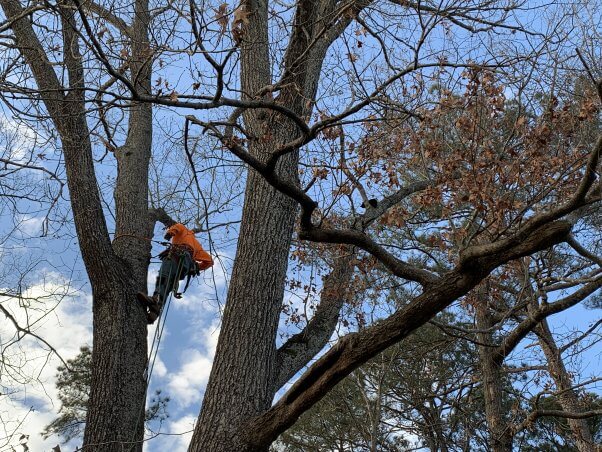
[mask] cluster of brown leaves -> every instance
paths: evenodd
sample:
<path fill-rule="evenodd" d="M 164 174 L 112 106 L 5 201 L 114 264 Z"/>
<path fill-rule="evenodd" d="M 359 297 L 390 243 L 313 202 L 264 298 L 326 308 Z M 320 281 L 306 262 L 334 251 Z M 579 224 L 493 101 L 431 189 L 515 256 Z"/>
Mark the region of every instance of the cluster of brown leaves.
<path fill-rule="evenodd" d="M 321 138 L 332 151 L 324 154 L 325 163 L 321 166 L 316 161 L 306 175 L 321 185 L 320 193 L 330 193 L 333 198 L 358 195 L 353 193 L 358 180 L 370 195 L 380 198 L 416 181 L 425 179 L 434 182 L 432 186 L 410 197 L 383 214 L 373 233 L 379 235 L 379 240 L 409 254 L 436 271 L 437 267 L 453 265 L 462 249 L 472 244 L 495 240 L 514 229 L 529 217 L 569 198 L 581 180 L 585 161 L 598 132 L 598 105 L 583 81 L 573 81 L 577 95 L 564 97 L 541 93 L 527 102 L 512 96 L 512 92 L 499 82 L 494 73 L 476 67 L 464 72 L 464 88 L 461 93 L 438 88 L 431 90 L 431 104 L 417 112 L 421 119 L 398 118 L 388 113 L 382 118 L 370 117 L 363 123 L 361 139 L 346 138 L 358 131 L 343 131 L 339 126 L 322 131 Z M 374 305 L 381 303 L 390 285 L 371 257 L 360 255 L 354 264 L 359 271 L 350 286 L 351 293 L 357 294 L 357 302 L 349 301 L 343 316 L 346 324 L 361 327 L 366 321 L 365 315 L 371 292 L 375 294 Z M 509 300 L 504 288 L 512 281 L 520 279 L 523 268 L 518 261 L 502 268 L 486 281 L 486 290 L 476 290 L 462 301 L 467 310 L 483 301 L 482 293 L 486 293 L 487 303 L 504 309 Z M 292 257 L 298 265 L 311 265 L 332 251 L 327 245 L 299 243 Z M 337 216 L 331 211 L 318 219 L 325 227 L 349 227 L 350 218 L 340 211 Z"/>
<path fill-rule="evenodd" d="M 244 33 L 244 28 L 249 22 L 249 18 L 250 12 L 246 10 L 245 6 L 241 5 L 234 9 L 232 13 L 230 12 L 228 3 L 221 3 L 218 8 L 214 8 L 215 13 L 214 18 L 220 29 L 220 34 L 225 35 L 230 25 L 232 37 L 236 44 L 240 44 Z M 230 24 L 230 15 L 232 15 L 232 23 Z"/>
<path fill-rule="evenodd" d="M 423 118 L 421 122 L 387 121 L 377 127 L 371 126 L 371 131 L 358 149 L 356 167 L 384 192 L 390 192 L 413 180 L 425 178 L 439 183 L 412 198 L 411 208 L 400 208 L 385 215 L 382 220 L 383 226 L 404 227 L 407 221 L 418 213 L 432 222 L 455 220 L 448 232 L 444 233 L 442 247 L 459 248 L 477 239 L 493 240 L 536 212 L 566 199 L 575 189 L 581 178 L 584 159 L 592 145 L 592 131 L 598 110 L 594 95 L 585 92 L 578 98 L 560 100 L 543 92 L 539 109 L 528 110 L 515 99 L 506 99 L 506 88 L 497 82 L 494 73 L 477 68 L 465 71 L 466 89 L 461 95 L 441 89 L 433 106 L 420 112 Z"/>

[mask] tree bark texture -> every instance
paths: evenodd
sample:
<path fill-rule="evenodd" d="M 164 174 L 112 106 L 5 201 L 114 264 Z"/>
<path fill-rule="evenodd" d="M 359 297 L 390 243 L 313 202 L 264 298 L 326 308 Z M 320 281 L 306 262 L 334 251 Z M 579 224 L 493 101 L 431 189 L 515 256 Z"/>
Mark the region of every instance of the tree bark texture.
<path fill-rule="evenodd" d="M 293 201 L 278 193 L 253 171 L 248 176 L 239 241 L 213 367 L 203 403 L 203 407 L 189 450 L 203 451 L 250 450 L 238 436 L 239 429 L 243 422 L 267 410 L 274 396 L 275 365 L 277 352 L 275 340 L 282 304 L 290 243 L 296 216 L 296 207 Z M 289 167 L 296 165 L 296 161 L 290 158 Z"/>
<path fill-rule="evenodd" d="M 93 376 L 84 439 L 84 449 L 99 443 L 104 446 L 92 446 L 95 451 L 116 451 L 116 441 L 121 441 L 120 450 L 141 451 L 143 445 L 146 392 L 147 348 L 147 331 L 145 311 L 134 298 L 138 291 L 146 292 L 148 267 L 150 260 L 151 245 L 149 240 L 152 236 L 154 223 L 148 216 L 148 172 L 152 143 L 152 105 L 147 103 L 135 103 L 129 108 L 128 129 L 125 143 L 114 152 L 117 164 L 117 176 L 114 194 L 116 215 L 115 236 L 113 247 L 117 258 L 126 267 L 127 281 L 123 284 L 109 283 L 121 289 L 108 299 L 94 298 Z M 130 69 L 134 87 L 139 93 L 148 94 L 151 90 L 152 58 L 148 41 L 148 29 L 150 22 L 148 0 L 136 0 L 134 4 L 134 16 L 129 37 L 131 45 Z"/>
<path fill-rule="evenodd" d="M 535 329 L 539 342 L 547 361 L 547 366 L 550 374 L 555 383 L 558 393 L 558 401 L 563 410 L 569 413 L 579 413 L 585 411 L 574 389 L 572 380 L 564 364 L 562 357 L 561 352 L 557 346 L 549 327 L 547 320 L 544 319 Z M 577 448 L 580 452 L 594 452 L 597 450 L 589 427 L 586 419 L 569 418 L 567 421 L 572 432 Z"/>
<path fill-rule="evenodd" d="M 277 351 L 275 341 L 283 297 L 289 250 L 297 209 L 293 200 L 278 192 L 254 171 L 248 171 L 239 240 L 215 357 L 202 408 L 189 449 L 193 451 L 252 450 L 239 435 L 240 427 L 244 422 L 268 409 L 274 396 L 273 384 Z M 243 2 L 251 17 L 241 45 L 241 82 L 245 96 L 252 97 L 254 93 L 270 83 L 267 26 L 267 2 L 261 0 Z M 271 128 L 266 113 L 261 111 L 245 111 L 244 116 L 245 127 L 257 138 L 249 146 L 250 153 L 264 161 L 268 159 L 276 145 L 289 140 L 289 130 Z M 281 161 L 278 170 L 288 178 L 296 178 L 297 154 L 293 153 Z"/>
<path fill-rule="evenodd" d="M 191 451 L 266 451 L 268 446 L 251 445 L 241 434 L 244 423 L 270 409 L 277 388 L 283 384 L 282 375 L 288 374 L 279 370 L 278 365 L 283 360 L 276 347 L 276 337 L 282 305 L 290 245 L 298 208 L 293 200 L 276 190 L 257 172 L 250 170 L 247 179 L 240 231 L 235 261 L 215 357 L 202 408 L 189 449 Z M 319 46 L 321 53 L 310 69 L 302 63 L 316 52 L 309 52 L 303 56 L 317 23 L 313 16 L 320 7 L 312 2 L 301 2 L 297 8 L 292 35 L 286 55 L 282 88 L 276 101 L 286 106 L 301 117 L 307 116 L 311 111 L 322 63 L 328 44 Z M 241 3 L 249 15 L 249 23 L 244 27 L 241 48 L 241 83 L 244 98 L 252 98 L 271 83 L 267 21 L 267 2 L 263 0 L 249 0 Z M 245 129 L 254 137 L 250 140 L 249 151 L 253 157 L 266 162 L 278 147 L 297 138 L 299 132 L 293 122 L 281 116 L 255 110 L 246 110 L 243 114 Z M 297 184 L 298 148 L 278 159 L 275 171 L 280 177 Z"/>
<path fill-rule="evenodd" d="M 493 452 L 510 452 L 512 448 L 512 430 L 506 419 L 504 419 L 503 396 L 502 362 L 496 360 L 495 353 L 496 348 L 494 343 L 492 329 L 495 325 L 485 296 L 481 298 L 476 308 L 476 328 L 481 331 L 477 335 L 478 341 L 479 363 L 482 374 L 481 378 L 487 425 L 489 432 L 490 447 Z"/>

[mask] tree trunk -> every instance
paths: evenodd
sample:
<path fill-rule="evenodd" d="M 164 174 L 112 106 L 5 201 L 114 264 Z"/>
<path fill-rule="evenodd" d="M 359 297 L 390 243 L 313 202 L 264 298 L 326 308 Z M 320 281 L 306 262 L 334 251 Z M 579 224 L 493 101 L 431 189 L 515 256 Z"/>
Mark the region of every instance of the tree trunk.
<path fill-rule="evenodd" d="M 573 389 L 573 385 L 572 380 L 566 368 L 562 359 L 561 353 L 556 344 L 549 328 L 548 322 L 544 319 L 538 326 L 535 331 L 539 339 L 539 343 L 543 351 L 546 358 L 549 372 L 555 383 L 558 393 L 558 401 L 564 411 L 572 413 L 578 413 L 583 411 L 583 407 L 576 393 Z M 581 452 L 596 452 L 596 447 L 591 432 L 586 419 L 566 419 L 569 425 L 573 435 L 577 449 Z"/>
<path fill-rule="evenodd" d="M 85 82 L 75 11 L 71 4 L 66 8 L 61 2 L 57 5 L 63 36 L 64 64 L 68 78 L 68 90 L 62 86 L 20 3 L 16 0 L 1 0 L 0 4 L 11 24 L 20 51 L 30 67 L 42 99 L 61 139 L 74 220 L 80 248 L 93 293 L 93 346 L 91 387 L 84 438 L 84 447 L 95 451 L 142 450 L 143 429 L 146 385 L 144 374 L 147 359 L 146 322 L 143 308 L 135 301 L 134 293 L 146 289 L 146 277 L 151 243 L 131 237 L 111 245 L 98 190 L 86 113 Z M 151 105 L 134 106 L 130 112 L 130 126 L 125 146 L 117 152 L 118 173 L 115 197 L 117 210 L 116 235 L 125 234 L 149 237 L 152 230 L 147 211 L 148 205 L 147 173 L 150 154 L 152 126 Z M 131 37 L 132 49 L 131 71 L 136 75 L 136 87 L 144 92 L 150 92 L 150 58 L 146 36 L 149 20 L 148 6 L 144 0 L 135 2 L 135 11 Z"/>
<path fill-rule="evenodd" d="M 296 203 L 273 188 L 255 171 L 249 169 L 236 255 L 214 361 L 201 412 L 189 449 L 191 451 L 249 451 L 268 450 L 249 445 L 241 435 L 242 427 L 246 421 L 266 411 L 271 405 L 276 389 L 275 385 L 277 356 L 276 338 L 283 298 L 289 251 L 297 210 Z M 267 47 L 267 3 L 251 1 L 246 5 L 252 13 L 252 20 L 244 35 L 249 41 L 242 44 L 242 81 L 245 93 L 252 94 L 270 83 Z M 254 157 L 266 161 L 277 146 L 294 138 L 294 129 L 290 124 L 282 123 L 260 111 L 246 111 L 244 115 L 245 128 L 256 138 L 249 144 L 249 150 Z M 282 158 L 275 170 L 290 180 L 296 180 L 298 153 L 294 152 Z"/>
<path fill-rule="evenodd" d="M 281 310 L 291 237 L 297 210 L 294 202 L 274 190 L 256 172 L 249 172 L 237 251 L 213 367 L 206 391 L 201 414 L 189 450 L 194 451 L 244 451 L 259 450 L 249 447 L 237 434 L 243 422 L 269 409 L 274 395 L 274 384 L 276 353 L 276 337 L 279 317 Z M 287 164 L 296 168 L 296 159 L 289 158 Z"/>
<path fill-rule="evenodd" d="M 121 285 L 105 292 L 94 294 L 94 326 L 95 332 L 93 346 L 93 368 L 84 439 L 84 449 L 98 451 L 141 451 L 143 430 L 146 386 L 144 371 L 146 364 L 146 339 L 145 328 L 140 311 L 133 298 L 132 287 L 128 287 L 128 281 L 124 281 Z"/>
<path fill-rule="evenodd" d="M 478 345 L 479 357 L 479 362 L 482 374 L 481 378 L 487 425 L 490 436 L 490 445 L 493 452 L 510 452 L 512 448 L 512 430 L 504 418 L 503 405 L 503 384 L 501 363 L 495 359 L 495 346 L 492 333 L 489 329 L 495 325 L 487 304 L 487 297 L 483 296 L 478 302 L 476 309 L 476 321 L 477 329 L 481 331 L 477 334 L 478 342 L 483 345 Z"/>
<path fill-rule="evenodd" d="M 235 261 L 215 357 L 202 408 L 189 449 L 191 451 L 266 451 L 268 446 L 259 447 L 250 445 L 243 436 L 245 422 L 265 412 L 271 406 L 278 384 L 276 336 L 283 299 L 288 257 L 297 211 L 296 203 L 270 186 L 265 179 L 254 171 L 248 172 L 240 232 Z M 317 83 L 310 83 L 319 76 L 324 55 L 319 55 L 310 75 L 302 64 L 306 56 L 298 60 L 307 47 L 315 22 L 306 20 L 313 14 L 312 2 L 301 2 L 297 7 L 295 25 L 285 60 L 285 66 L 290 69 L 292 64 L 300 64 L 294 71 L 287 72 L 287 82 L 276 100 L 301 117 L 308 115 L 311 109 Z M 267 2 L 260 0 L 246 0 L 241 3 L 249 14 L 248 21 L 244 28 L 241 45 L 241 84 L 244 97 L 249 98 L 271 83 L 267 20 L 268 14 Z M 243 115 L 245 127 L 250 136 L 249 151 L 253 156 L 265 162 L 279 145 L 292 141 L 298 136 L 298 129 L 289 119 L 263 111 L 245 110 Z M 280 158 L 275 170 L 281 176 L 290 181 L 297 181 L 298 149 Z"/>
<path fill-rule="evenodd" d="M 143 239 L 152 237 L 154 222 L 150 220 L 148 212 L 148 173 L 152 142 L 152 105 L 147 103 L 133 103 L 129 110 L 128 131 L 124 145 L 113 152 L 117 162 L 117 176 L 114 194 L 116 215 L 115 236 L 113 247 L 116 257 L 124 263 L 126 278 L 107 280 L 114 288 L 107 297 L 100 295 L 94 299 L 94 319 L 93 372 L 84 439 L 84 448 L 97 444 L 107 444 L 102 447 L 94 446 L 95 451 L 116 451 L 115 441 L 124 441 L 119 450 L 142 451 L 143 446 L 145 407 L 147 384 L 147 328 L 145 311 L 134 298 L 137 291 L 147 291 L 147 277 L 151 246 L 150 241 Z M 152 57 L 148 41 L 148 29 L 150 22 L 148 0 L 135 0 L 134 13 L 129 39 L 131 46 L 130 71 L 133 86 L 141 94 L 151 94 Z"/>

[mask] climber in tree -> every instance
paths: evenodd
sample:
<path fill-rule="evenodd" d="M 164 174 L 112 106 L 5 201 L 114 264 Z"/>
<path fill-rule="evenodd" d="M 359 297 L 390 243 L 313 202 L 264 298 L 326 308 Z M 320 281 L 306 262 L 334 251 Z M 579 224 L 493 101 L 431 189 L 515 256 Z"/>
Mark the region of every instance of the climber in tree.
<path fill-rule="evenodd" d="M 194 232 L 179 223 L 175 223 L 167 229 L 165 240 L 171 239 L 171 245 L 158 256 L 162 262 L 156 282 L 155 289 L 152 298 L 141 292 L 136 293 L 138 300 L 148 308 L 147 318 L 148 324 L 152 324 L 159 317 L 161 310 L 170 291 L 173 291 L 176 298 L 182 297 L 177 291 L 178 282 L 186 277 L 197 276 L 200 272 L 213 266 L 213 259 L 202 247 L 195 237 Z"/>

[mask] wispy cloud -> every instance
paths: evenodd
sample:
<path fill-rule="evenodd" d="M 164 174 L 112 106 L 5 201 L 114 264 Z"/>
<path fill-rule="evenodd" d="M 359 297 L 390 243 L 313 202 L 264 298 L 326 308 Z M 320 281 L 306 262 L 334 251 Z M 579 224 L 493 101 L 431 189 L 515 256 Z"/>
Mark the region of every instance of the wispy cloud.
<path fill-rule="evenodd" d="M 40 451 L 49 450 L 61 441 L 56 437 L 43 441 L 39 433 L 55 417 L 59 407 L 55 382 L 57 366 L 61 364 L 60 359 L 48 349 L 47 345 L 32 336 L 25 336 L 18 342 L 7 348 L 9 338 L 16 338 L 14 325 L 9 321 L 3 321 L 0 325 L 0 334 L 3 350 L 7 359 L 4 363 L 13 367 L 3 374 L 3 393 L 8 395 L 0 396 L 1 437 L 10 437 L 9 445 L 17 445 L 22 434 L 29 435 L 27 443 L 31 451 Z M 57 350 L 63 359 L 72 358 L 78 354 L 81 345 L 92 343 L 91 319 L 91 297 L 86 293 L 71 290 L 67 282 L 61 280 L 60 276 L 46 274 L 44 281 L 31 287 L 23 294 L 21 299 L 0 298 L 0 303 L 22 327 L 29 325 L 30 330 Z"/>
<path fill-rule="evenodd" d="M 217 343 L 217 339 L 219 331 L 215 323 L 201 330 L 201 340 L 202 344 L 197 344 L 201 347 L 187 348 L 181 351 L 180 356 L 180 367 L 174 372 L 168 372 L 165 376 L 167 391 L 179 408 L 187 408 L 194 405 L 198 405 L 202 399 L 203 393 L 209 377 Z"/>

